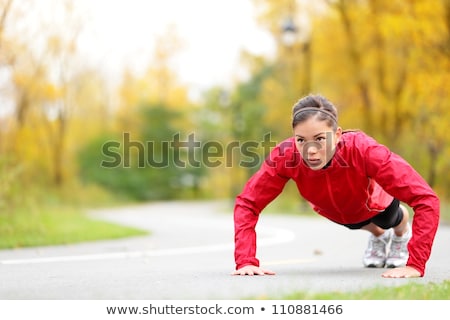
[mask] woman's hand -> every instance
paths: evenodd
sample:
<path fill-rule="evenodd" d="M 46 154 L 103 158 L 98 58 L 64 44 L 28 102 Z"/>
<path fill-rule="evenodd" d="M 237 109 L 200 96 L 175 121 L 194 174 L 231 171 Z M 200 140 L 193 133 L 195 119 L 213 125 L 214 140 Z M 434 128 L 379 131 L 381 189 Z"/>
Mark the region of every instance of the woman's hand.
<path fill-rule="evenodd" d="M 420 272 L 415 269 L 414 268 L 409 266 L 404 266 L 406 267 L 401 267 L 390 269 L 382 274 L 382 277 L 387 278 L 410 278 L 421 277 Z"/>
<path fill-rule="evenodd" d="M 247 275 L 251 276 L 256 275 L 275 275 L 275 272 L 268 270 L 255 266 L 251 265 L 247 265 L 233 272 L 232 275 Z"/>

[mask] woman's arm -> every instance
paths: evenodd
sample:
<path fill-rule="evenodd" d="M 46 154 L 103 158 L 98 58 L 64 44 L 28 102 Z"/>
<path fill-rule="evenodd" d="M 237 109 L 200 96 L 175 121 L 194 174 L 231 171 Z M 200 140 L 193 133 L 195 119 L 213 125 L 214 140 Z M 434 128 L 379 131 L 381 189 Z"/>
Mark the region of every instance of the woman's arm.
<path fill-rule="evenodd" d="M 270 160 L 265 161 L 260 169 L 249 179 L 240 195 L 237 196 L 234 209 L 235 245 L 235 254 L 236 270 L 248 265 L 252 266 L 259 267 L 259 261 L 256 257 L 256 241 L 257 243 L 255 228 L 261 211 L 281 193 L 289 178 L 280 174 L 283 169 L 283 159 L 280 160 L 278 147 L 271 153 Z"/>
<path fill-rule="evenodd" d="M 372 142 L 365 150 L 366 167 L 368 175 L 374 179 L 384 190 L 396 198 L 405 203 L 413 209 L 414 213 L 412 227 L 412 237 L 408 244 L 409 258 L 406 265 L 415 269 L 420 272 L 420 276 L 424 276 L 426 263 L 430 256 L 432 246 L 439 222 L 440 212 L 440 202 L 437 195 L 419 173 L 406 161 L 398 155 L 392 152 L 382 145 Z"/>

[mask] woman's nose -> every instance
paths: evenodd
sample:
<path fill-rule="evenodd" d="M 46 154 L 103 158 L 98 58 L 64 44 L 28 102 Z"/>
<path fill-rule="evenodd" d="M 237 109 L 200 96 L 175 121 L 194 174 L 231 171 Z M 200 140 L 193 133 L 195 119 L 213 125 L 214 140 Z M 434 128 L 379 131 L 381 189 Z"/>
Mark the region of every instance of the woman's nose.
<path fill-rule="evenodd" d="M 322 145 L 319 143 L 315 141 L 310 142 L 306 143 L 304 147 L 304 151 L 306 151 L 306 154 L 310 155 L 314 155 L 318 153 L 322 148 Z"/>

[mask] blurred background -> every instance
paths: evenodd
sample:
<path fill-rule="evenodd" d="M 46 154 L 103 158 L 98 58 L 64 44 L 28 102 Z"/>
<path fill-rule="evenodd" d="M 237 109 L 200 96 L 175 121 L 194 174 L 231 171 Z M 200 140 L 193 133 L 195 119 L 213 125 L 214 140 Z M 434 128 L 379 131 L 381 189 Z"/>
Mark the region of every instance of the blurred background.
<path fill-rule="evenodd" d="M 61 216 L 85 208 L 158 200 L 233 199 L 260 164 L 267 152 L 262 143 L 268 135 L 275 144 L 291 135 L 290 118 L 291 106 L 307 93 L 321 93 L 337 105 L 341 127 L 362 129 L 401 155 L 416 168 L 445 201 L 450 197 L 450 150 L 448 130 L 450 122 L 450 1 L 368 0 L 229 0 L 225 1 L 81 0 L 0 0 L 0 238 L 11 239 L 0 246 L 13 247 L 35 244 L 36 240 L 19 240 L 19 232 L 30 237 L 33 233 L 44 245 L 53 221 L 61 229 Z M 288 184 L 282 203 L 297 205 L 300 200 L 294 188 Z M 241 149 L 245 141 L 253 142 L 251 149 Z M 119 160 L 119 165 L 104 167 L 112 160 Z"/>

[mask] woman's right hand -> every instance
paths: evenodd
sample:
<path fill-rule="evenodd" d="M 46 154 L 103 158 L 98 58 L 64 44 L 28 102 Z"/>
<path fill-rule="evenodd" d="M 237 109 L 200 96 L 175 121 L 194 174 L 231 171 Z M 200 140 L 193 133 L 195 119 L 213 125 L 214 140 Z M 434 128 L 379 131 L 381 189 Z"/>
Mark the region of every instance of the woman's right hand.
<path fill-rule="evenodd" d="M 247 275 L 251 276 L 256 275 L 275 275 L 275 272 L 268 270 L 255 266 L 251 265 L 247 265 L 233 272 L 232 275 Z"/>

